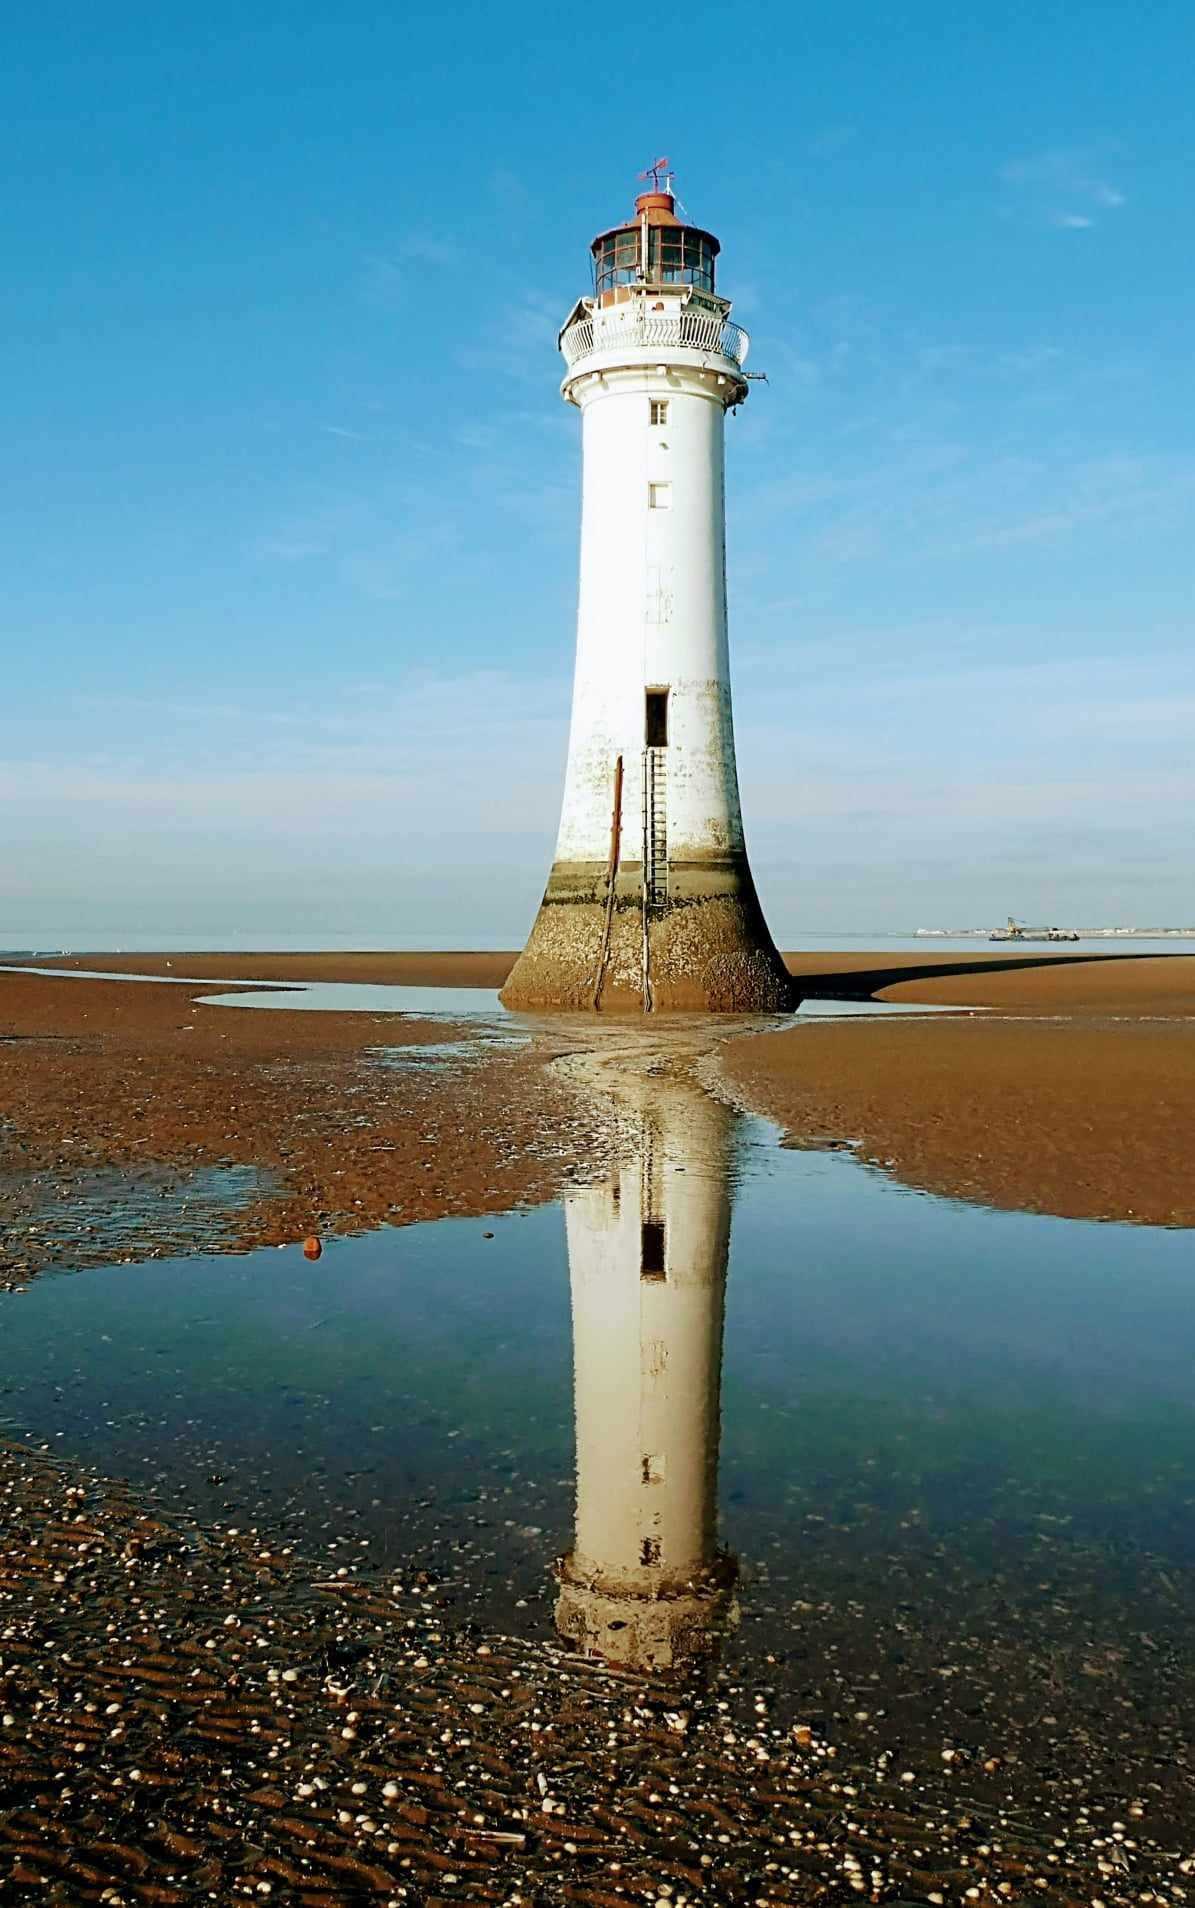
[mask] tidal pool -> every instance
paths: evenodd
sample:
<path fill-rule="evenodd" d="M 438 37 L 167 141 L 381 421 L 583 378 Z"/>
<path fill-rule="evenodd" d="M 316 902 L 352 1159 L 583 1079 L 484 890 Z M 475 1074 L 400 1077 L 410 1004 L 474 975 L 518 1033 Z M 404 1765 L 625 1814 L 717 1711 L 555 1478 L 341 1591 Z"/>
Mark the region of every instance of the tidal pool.
<path fill-rule="evenodd" d="M 48 1275 L 3 1304 L 2 1429 L 224 1523 L 259 1524 L 276 1538 L 351 1572 L 408 1563 L 444 1584 L 460 1619 L 529 1636 L 554 1634 L 633 1667 L 678 1664 L 703 1651 L 803 1694 L 809 1711 L 907 1740 L 996 1732 L 1044 1756 L 1081 1742 L 1133 1769 L 1183 1766 L 1195 1597 L 1195 1262 L 1190 1235 L 989 1211 L 911 1192 L 847 1156 L 784 1149 L 770 1124 L 734 1112 L 662 1065 L 622 1079 L 619 1089 L 637 1156 L 556 1206 L 485 1220 L 448 1220 L 330 1242 L 314 1264 L 296 1247 Z"/>

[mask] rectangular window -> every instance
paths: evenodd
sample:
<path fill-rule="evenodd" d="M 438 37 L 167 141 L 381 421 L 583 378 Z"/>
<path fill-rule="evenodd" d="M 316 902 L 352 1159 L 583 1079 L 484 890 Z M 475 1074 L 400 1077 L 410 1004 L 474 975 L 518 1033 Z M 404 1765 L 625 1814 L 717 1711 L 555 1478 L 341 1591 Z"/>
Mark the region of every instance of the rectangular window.
<path fill-rule="evenodd" d="M 649 507 L 658 510 L 667 510 L 671 508 L 672 496 L 672 487 L 670 482 L 649 483 Z"/>
<path fill-rule="evenodd" d="M 668 700 L 669 692 L 667 688 L 648 688 L 645 693 L 645 745 L 649 748 L 665 748 L 668 744 Z"/>
<path fill-rule="evenodd" d="M 667 426 L 669 405 L 667 400 L 650 399 L 650 424 L 654 427 Z"/>
<path fill-rule="evenodd" d="M 649 1220 L 642 1221 L 641 1234 L 641 1277 L 649 1280 L 665 1278 L 665 1227 L 663 1221 Z"/>

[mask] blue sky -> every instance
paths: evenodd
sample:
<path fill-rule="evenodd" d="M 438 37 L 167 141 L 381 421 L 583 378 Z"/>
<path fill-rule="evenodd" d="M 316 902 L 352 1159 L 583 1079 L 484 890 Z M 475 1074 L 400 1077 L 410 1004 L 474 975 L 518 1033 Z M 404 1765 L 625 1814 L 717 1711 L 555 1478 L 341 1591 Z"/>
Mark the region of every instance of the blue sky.
<path fill-rule="evenodd" d="M 64 6 L 29 15 L 0 80 L 8 178 L 0 340 L 4 361 L 0 941 L 517 945 L 551 859 L 566 738 L 575 606 L 578 419 L 557 397 L 556 328 L 586 283 L 589 237 L 628 212 L 638 168 L 668 152 L 689 215 L 722 236 L 721 282 L 769 380 L 728 425 L 731 630 L 741 777 L 753 863 L 779 938 L 1024 916 L 1090 923 L 1195 918 L 1193 282 L 1190 92 L 1195 16 L 1180 4 L 805 8 L 689 6 L 675 24 L 595 9 L 267 4 Z"/>

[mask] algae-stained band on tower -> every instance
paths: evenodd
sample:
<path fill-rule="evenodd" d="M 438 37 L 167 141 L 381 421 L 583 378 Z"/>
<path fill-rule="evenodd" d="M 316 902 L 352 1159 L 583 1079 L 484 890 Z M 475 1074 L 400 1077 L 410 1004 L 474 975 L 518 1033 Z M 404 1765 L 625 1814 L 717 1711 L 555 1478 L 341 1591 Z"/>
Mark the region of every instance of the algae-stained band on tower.
<path fill-rule="evenodd" d="M 716 291 L 717 238 L 678 219 L 666 176 L 636 200 L 635 219 L 599 235 L 592 244 L 593 294 L 577 301 L 559 336 L 566 367 L 561 394 L 582 412 L 583 475 L 577 653 L 568 761 L 556 854 L 539 914 L 501 996 L 508 1006 L 567 1009 L 773 1011 L 794 1005 L 795 989 L 763 918 L 747 859 L 738 789 L 730 693 L 725 579 L 724 424 L 726 410 L 746 400 L 747 333 L 730 321 L 731 304 Z"/>

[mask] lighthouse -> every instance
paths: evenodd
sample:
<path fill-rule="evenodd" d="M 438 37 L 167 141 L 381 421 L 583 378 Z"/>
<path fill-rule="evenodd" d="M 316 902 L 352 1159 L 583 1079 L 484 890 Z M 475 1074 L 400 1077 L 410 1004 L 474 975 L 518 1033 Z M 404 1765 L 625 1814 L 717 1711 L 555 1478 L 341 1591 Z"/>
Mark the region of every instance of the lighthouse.
<path fill-rule="evenodd" d="M 725 566 L 724 439 L 726 413 L 746 401 L 748 339 L 716 285 L 718 238 L 679 219 L 664 160 L 636 201 L 634 218 L 597 236 L 591 245 L 592 291 L 573 306 L 558 337 L 566 368 L 560 392 L 582 415 L 582 507 L 576 660 L 567 770 L 555 856 L 538 916 L 501 996 L 510 1007 L 639 1011 L 776 1011 L 794 1005 L 795 988 L 767 929 L 748 864 L 739 798 L 730 690 Z"/>
<path fill-rule="evenodd" d="M 662 1074 L 623 1078 L 618 1093 L 622 1111 L 638 1132 L 637 1154 L 607 1182 L 570 1193 L 565 1205 L 573 1323 L 577 1485 L 574 1545 L 558 1566 L 557 1628 L 580 1652 L 638 1669 L 669 1668 L 711 1654 L 737 1615 L 735 1558 L 717 1543 L 717 1494 L 723 1318 L 731 1218 L 732 1112 L 696 1084 Z"/>

